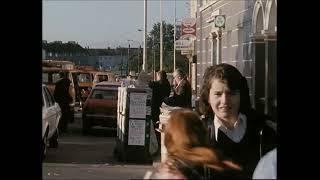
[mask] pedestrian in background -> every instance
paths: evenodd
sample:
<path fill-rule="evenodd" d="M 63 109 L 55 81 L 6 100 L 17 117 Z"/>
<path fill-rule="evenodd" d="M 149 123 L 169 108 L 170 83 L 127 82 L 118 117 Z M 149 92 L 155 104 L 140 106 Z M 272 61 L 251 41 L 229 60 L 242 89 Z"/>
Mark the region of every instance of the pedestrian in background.
<path fill-rule="evenodd" d="M 175 70 L 173 74 L 174 82 L 174 92 L 173 96 L 164 99 L 165 104 L 169 105 L 170 106 L 176 106 L 186 108 L 191 108 L 191 98 L 192 94 L 191 90 L 191 86 L 187 79 L 185 73 L 179 68 Z"/>
<path fill-rule="evenodd" d="M 201 93 L 199 105 L 200 107 L 200 111 L 204 118 L 203 119 L 209 132 L 210 142 L 213 148 L 219 150 L 222 154 L 243 167 L 244 172 L 243 176 L 246 178 L 251 178 L 254 170 L 260 158 L 260 149 L 261 141 L 260 133 L 264 126 L 263 126 L 265 118 L 261 115 L 258 115 L 255 110 L 251 108 L 250 96 L 246 78 L 242 76 L 238 69 L 231 65 L 225 63 L 208 67 L 205 72 L 203 85 L 200 92 Z"/>
<path fill-rule="evenodd" d="M 60 72 L 59 75 L 61 79 L 59 80 L 55 83 L 55 87 L 53 95 L 55 100 L 59 105 L 61 109 L 62 114 L 61 119 L 59 122 L 58 128 L 60 132 L 64 133 L 67 132 L 68 126 L 69 121 L 73 121 L 71 120 L 72 116 L 72 112 L 69 105 L 73 100 L 72 96 L 69 93 L 69 89 L 71 82 L 67 77 L 66 73 L 64 72 Z"/>
<path fill-rule="evenodd" d="M 183 110 L 176 110 L 170 113 L 170 117 L 164 130 L 165 136 L 164 142 L 167 149 L 167 157 L 166 161 L 160 164 L 155 170 L 147 172 L 144 178 L 147 179 L 213 179 L 209 172 L 212 172 L 216 175 L 217 179 L 221 179 L 234 177 L 241 169 L 240 167 L 231 161 L 225 160 L 209 147 L 207 132 L 205 127 L 197 114 L 191 110 L 185 109 Z M 209 168 L 213 171 L 208 171 Z"/>
<path fill-rule="evenodd" d="M 156 123 L 159 121 L 160 109 L 162 102 L 163 104 L 164 99 L 170 95 L 171 90 L 169 81 L 168 81 L 166 72 L 162 70 L 163 71 L 158 71 L 156 74 L 156 81 L 151 81 L 149 82 L 149 86 L 152 90 L 151 109 L 151 115 L 154 127 L 156 127 Z M 156 133 L 158 144 L 160 148 L 161 140 L 160 136 L 161 137 L 160 133 Z"/>

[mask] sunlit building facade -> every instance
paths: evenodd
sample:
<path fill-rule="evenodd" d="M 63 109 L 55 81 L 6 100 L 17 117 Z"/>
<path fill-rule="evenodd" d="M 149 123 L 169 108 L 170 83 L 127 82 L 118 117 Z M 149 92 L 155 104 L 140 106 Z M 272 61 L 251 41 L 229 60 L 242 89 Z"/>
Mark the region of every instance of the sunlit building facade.
<path fill-rule="evenodd" d="M 277 0 L 240 0 L 236 1 L 224 0 L 191 0 L 190 5 L 191 17 L 197 18 L 197 35 L 195 47 L 195 55 L 197 60 L 196 69 L 196 87 L 195 92 L 198 97 L 200 93 L 200 89 L 202 85 L 204 72 L 207 67 L 215 64 L 226 63 L 236 66 L 246 78 L 250 89 L 251 100 L 254 107 L 258 110 L 267 114 L 276 115 L 277 97 L 277 58 L 276 54 L 277 30 Z M 225 15 L 225 27 L 221 28 L 215 27 L 214 22 L 215 15 Z"/>

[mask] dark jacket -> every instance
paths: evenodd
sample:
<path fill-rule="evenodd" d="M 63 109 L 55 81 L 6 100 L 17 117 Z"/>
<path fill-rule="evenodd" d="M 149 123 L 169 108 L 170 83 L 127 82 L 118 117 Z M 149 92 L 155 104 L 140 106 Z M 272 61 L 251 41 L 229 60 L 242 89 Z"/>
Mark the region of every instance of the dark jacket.
<path fill-rule="evenodd" d="M 152 80 L 149 84 L 149 86 L 152 90 L 152 97 L 151 110 L 152 116 L 159 116 L 160 112 L 160 109 L 159 109 L 165 98 L 169 96 L 171 91 L 169 82 L 166 78 L 165 80 L 153 81 Z"/>
<path fill-rule="evenodd" d="M 185 79 L 183 79 L 177 87 L 175 87 L 173 96 L 166 98 L 164 101 L 167 105 L 172 106 L 176 106 L 186 108 L 191 108 L 191 96 L 192 98 L 191 86 L 189 82 Z"/>
<path fill-rule="evenodd" d="M 63 103 L 63 105 L 71 103 L 73 99 L 69 93 L 69 87 L 71 83 L 71 81 L 67 78 L 62 78 L 62 79 L 56 82 L 54 91 L 53 95 L 56 102 L 61 106 Z"/>
<path fill-rule="evenodd" d="M 266 125 L 265 120 L 263 116 L 258 116 L 252 109 L 247 117 L 247 126 L 245 134 L 241 141 L 238 143 L 234 142 L 225 135 L 222 131 L 218 130 L 218 140 L 216 142 L 215 133 L 210 131 L 214 131 L 213 117 L 207 118 L 203 120 L 208 130 L 208 135 L 212 134 L 213 137 L 209 136 L 210 142 L 213 148 L 219 152 L 223 156 L 227 159 L 229 159 L 242 166 L 243 170 L 243 177 L 247 178 L 251 178 L 255 168 L 260 158 L 260 154 L 263 155 L 270 149 L 276 146 L 276 138 L 275 131 L 271 130 Z M 268 136 L 267 138 L 260 135 L 261 129 L 264 132 L 269 132 L 266 134 L 262 134 Z M 265 141 L 266 138 L 269 141 Z M 260 149 L 261 146 L 262 152 Z"/>

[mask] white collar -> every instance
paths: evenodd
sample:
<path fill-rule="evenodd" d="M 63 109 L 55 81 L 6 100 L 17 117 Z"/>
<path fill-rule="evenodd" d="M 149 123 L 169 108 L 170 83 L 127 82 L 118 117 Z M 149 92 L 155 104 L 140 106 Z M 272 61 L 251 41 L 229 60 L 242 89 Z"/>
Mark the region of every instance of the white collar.
<path fill-rule="evenodd" d="M 244 135 L 246 130 L 247 124 L 247 119 L 245 115 L 240 113 L 239 112 L 238 119 L 234 124 L 234 129 L 231 130 L 224 126 L 220 119 L 215 115 L 214 119 L 215 135 L 216 141 L 218 141 L 218 129 L 219 129 L 234 142 L 240 142 Z"/>

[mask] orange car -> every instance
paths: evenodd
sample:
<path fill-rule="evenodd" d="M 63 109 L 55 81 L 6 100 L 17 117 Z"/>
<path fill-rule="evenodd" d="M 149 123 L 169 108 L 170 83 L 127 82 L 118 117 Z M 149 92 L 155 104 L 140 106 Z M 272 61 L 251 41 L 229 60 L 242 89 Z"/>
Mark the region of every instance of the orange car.
<path fill-rule="evenodd" d="M 89 95 L 84 104 L 82 112 L 82 130 L 83 134 L 87 134 L 91 127 L 98 125 L 102 125 L 107 127 L 116 128 L 117 126 L 117 110 L 118 88 L 121 84 L 120 83 L 102 82 L 101 84 L 99 83 L 92 89 Z"/>
<path fill-rule="evenodd" d="M 78 88 L 79 88 L 79 97 L 81 100 L 81 105 L 84 102 L 89 94 L 92 87 L 93 86 L 92 77 L 90 73 L 83 70 L 80 70 L 76 69 L 71 71 L 72 75 L 72 77 L 76 80 Z"/>

